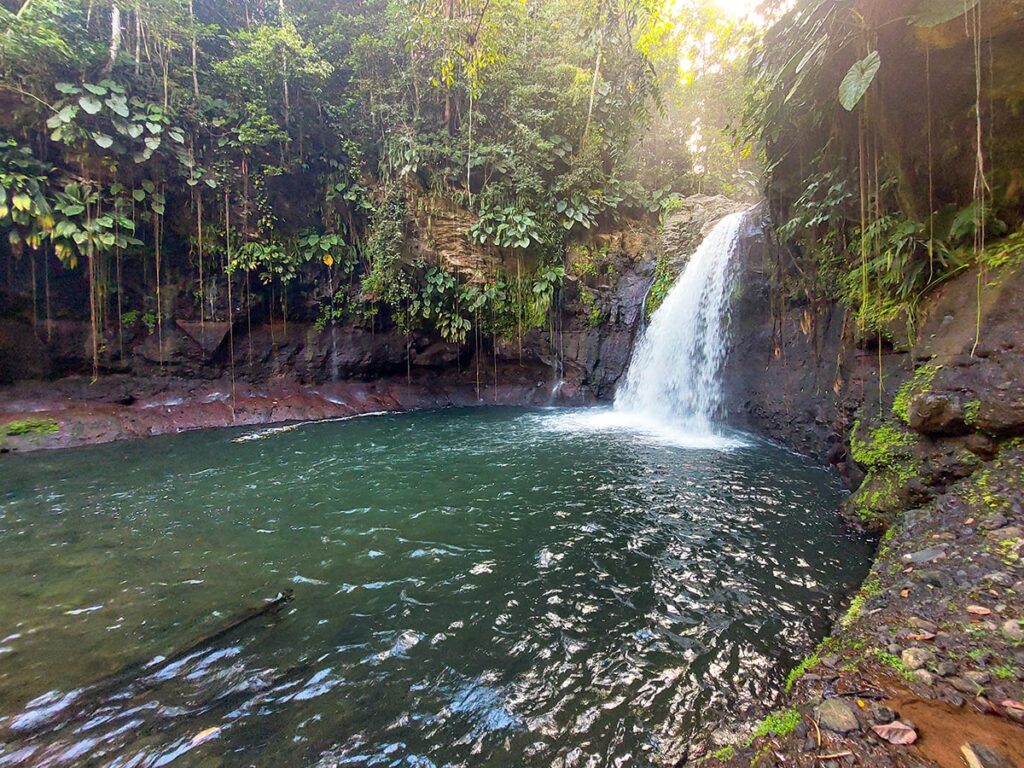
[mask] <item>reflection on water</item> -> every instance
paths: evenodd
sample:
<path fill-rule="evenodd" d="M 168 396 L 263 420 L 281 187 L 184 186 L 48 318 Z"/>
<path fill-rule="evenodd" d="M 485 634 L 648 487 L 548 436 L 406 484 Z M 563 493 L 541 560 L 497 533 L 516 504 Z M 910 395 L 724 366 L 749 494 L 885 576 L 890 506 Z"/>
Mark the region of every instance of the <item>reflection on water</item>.
<path fill-rule="evenodd" d="M 729 436 L 726 451 L 691 447 L 579 418 L 604 419 L 600 412 L 483 409 L 387 416 L 279 430 L 205 432 L 66 452 L 9 457 L 0 466 L 0 765 L 68 765 L 88 762 L 120 766 L 193 765 L 411 765 L 415 766 L 666 765 L 682 760 L 705 722 L 777 695 L 785 670 L 825 631 L 830 611 L 866 570 L 867 548 L 838 531 L 834 513 L 839 491 L 825 473 L 751 437 Z M 295 599 L 272 612 L 260 612 L 264 600 L 290 588 Z"/>

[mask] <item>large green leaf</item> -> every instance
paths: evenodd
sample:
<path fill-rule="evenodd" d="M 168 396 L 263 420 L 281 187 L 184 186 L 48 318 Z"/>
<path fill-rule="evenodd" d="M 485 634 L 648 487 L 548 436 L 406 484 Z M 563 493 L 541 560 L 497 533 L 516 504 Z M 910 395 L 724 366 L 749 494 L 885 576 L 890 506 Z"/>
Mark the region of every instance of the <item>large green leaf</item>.
<path fill-rule="evenodd" d="M 101 102 L 92 96 L 88 95 L 84 95 L 79 98 L 79 104 L 85 112 L 91 115 L 94 115 L 101 111 L 102 107 Z"/>
<path fill-rule="evenodd" d="M 974 8 L 980 0 L 918 0 L 915 7 L 915 11 L 910 20 L 911 24 L 922 27 L 933 27 L 957 18 Z"/>
<path fill-rule="evenodd" d="M 118 115 L 124 118 L 128 118 L 130 113 L 125 98 L 122 96 L 115 95 L 105 100 L 105 105 Z"/>
<path fill-rule="evenodd" d="M 848 111 L 852 111 L 860 101 L 874 80 L 880 66 L 880 57 L 878 51 L 872 51 L 863 59 L 853 64 L 840 84 L 838 94 L 841 105 Z"/>

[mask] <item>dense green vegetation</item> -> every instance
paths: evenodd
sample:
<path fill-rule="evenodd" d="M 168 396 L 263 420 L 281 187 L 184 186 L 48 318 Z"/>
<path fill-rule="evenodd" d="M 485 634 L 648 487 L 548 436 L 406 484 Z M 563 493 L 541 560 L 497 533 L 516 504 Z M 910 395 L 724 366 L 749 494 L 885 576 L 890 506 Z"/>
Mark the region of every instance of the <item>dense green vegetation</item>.
<path fill-rule="evenodd" d="M 776 277 L 789 301 L 840 302 L 853 309 L 860 338 L 884 341 L 913 330 L 917 304 L 937 284 L 977 264 L 982 291 L 991 271 L 1024 260 L 1024 154 L 1017 19 L 990 0 L 812 0 L 761 4 L 766 25 L 737 21 L 712 0 L 665 4 L 656 0 L 351 0 L 342 4 L 313 0 L 4 0 L 0 5 L 0 206 L 8 316 L 91 318 L 93 369 L 125 356 L 126 342 L 176 320 L 305 320 L 323 329 L 338 323 L 429 333 L 460 345 L 552 326 L 574 247 L 591 247 L 594 233 L 656 223 L 681 195 L 707 191 L 739 196 L 766 189 L 782 246 Z M 578 293 L 589 324 L 605 317 L 585 288 Z M 674 278 L 662 265 L 652 296 L 654 307 Z"/>
<path fill-rule="evenodd" d="M 1020 228 L 1024 217 L 1024 116 L 1022 112 L 1020 21 L 1006 4 L 975 0 L 801 0 L 767 32 L 751 66 L 752 80 L 746 115 L 746 131 L 764 151 L 769 172 L 768 193 L 785 252 L 793 260 L 778 270 L 789 298 L 814 302 L 837 300 L 854 309 L 862 339 L 914 338 L 915 311 L 922 297 L 940 283 L 969 268 L 979 266 L 979 292 L 990 278 L 988 271 L 1024 261 Z"/>
<path fill-rule="evenodd" d="M 8 233 L 7 276 L 31 296 L 32 318 L 51 316 L 60 282 L 66 313 L 87 306 L 92 325 L 94 369 L 105 356 L 123 354 L 124 337 L 144 327 L 158 334 L 170 319 L 227 320 L 244 311 L 262 320 L 300 316 L 320 325 L 351 321 L 410 333 L 425 326 L 449 341 L 464 342 L 470 331 L 501 336 L 547 323 L 570 243 L 628 220 L 655 220 L 678 192 L 729 190 L 748 182 L 724 129 L 742 100 L 740 42 L 750 39 L 751 28 L 726 21 L 709 2 L 693 3 L 671 15 L 655 0 L 450 0 L 416 3 L 405 0 L 353 0 L 340 4 L 314 0 L 111 0 L 7 0 L 0 8 L 0 219 Z M 439 227 L 463 245 L 493 255 L 489 270 L 453 265 L 432 247 Z M 693 116 L 715 85 L 732 96 L 698 131 Z M 707 50 L 698 30 L 714 35 L 717 50 Z M 680 56 L 687 56 L 686 78 L 680 77 Z"/>

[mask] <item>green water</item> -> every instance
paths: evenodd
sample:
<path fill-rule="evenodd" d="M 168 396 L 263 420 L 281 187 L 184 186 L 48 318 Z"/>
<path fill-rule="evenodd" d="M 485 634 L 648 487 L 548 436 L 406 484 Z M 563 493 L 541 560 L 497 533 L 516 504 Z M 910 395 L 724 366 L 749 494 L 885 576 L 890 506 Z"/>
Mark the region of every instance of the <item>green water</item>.
<path fill-rule="evenodd" d="M 733 449 L 693 449 L 581 420 L 573 411 L 474 408 L 299 425 L 291 430 L 224 430 L 3 459 L 0 468 L 0 765 L 312 765 L 507 766 L 675 764 L 709 722 L 777 696 L 787 669 L 824 634 L 832 611 L 867 570 L 868 547 L 840 531 L 834 514 L 841 492 L 829 475 L 785 451 L 751 439 Z M 160 660 L 285 588 L 295 599 L 276 615 L 249 621 L 171 664 Z"/>

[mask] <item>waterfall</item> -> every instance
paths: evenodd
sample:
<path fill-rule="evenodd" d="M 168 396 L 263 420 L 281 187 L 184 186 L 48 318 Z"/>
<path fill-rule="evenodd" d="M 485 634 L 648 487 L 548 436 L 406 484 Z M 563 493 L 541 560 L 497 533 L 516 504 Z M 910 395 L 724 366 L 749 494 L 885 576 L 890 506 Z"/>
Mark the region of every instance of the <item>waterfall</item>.
<path fill-rule="evenodd" d="M 644 331 L 630 362 L 624 384 L 616 395 L 615 410 L 619 415 L 644 423 L 677 429 L 696 437 L 714 435 L 713 423 L 722 399 L 720 371 L 726 355 L 728 342 L 729 298 L 733 259 L 746 219 L 746 213 L 734 213 L 718 222 L 691 257 L 682 273 Z"/>

